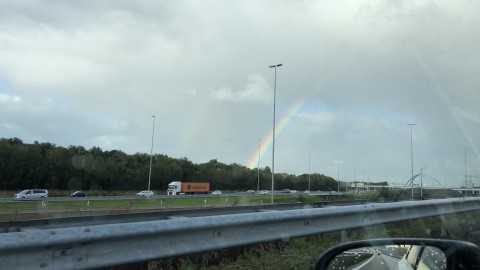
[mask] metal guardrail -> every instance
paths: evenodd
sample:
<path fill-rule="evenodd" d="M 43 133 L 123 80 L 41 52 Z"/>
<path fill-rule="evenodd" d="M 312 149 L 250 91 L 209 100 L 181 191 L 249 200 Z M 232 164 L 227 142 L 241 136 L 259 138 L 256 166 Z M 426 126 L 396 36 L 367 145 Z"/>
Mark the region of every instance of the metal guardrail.
<path fill-rule="evenodd" d="M 107 211 L 98 208 L 86 209 L 81 212 L 82 216 L 74 216 L 25 220 L 0 221 L 0 233 L 16 232 L 34 228 L 36 229 L 59 228 L 82 226 L 87 226 L 120 223 L 160 220 L 170 219 L 178 217 L 195 217 L 204 216 L 225 215 L 245 213 L 251 213 L 263 211 L 279 211 L 310 208 L 320 208 L 338 206 L 347 206 L 371 203 L 380 203 L 406 201 L 411 201 L 413 198 L 393 198 L 389 199 L 375 199 L 367 200 L 365 199 L 351 200 L 326 201 L 303 203 L 277 204 L 266 204 L 230 207 L 213 207 L 186 209 L 164 208 L 166 209 L 152 211 L 148 208 L 148 212 L 134 213 L 112 214 L 113 209 L 107 208 Z M 64 212 L 67 215 L 74 214 L 71 210 Z M 50 210 L 46 210 L 45 213 L 51 214 Z M 56 212 L 61 210 L 55 208 Z M 414 198 L 420 200 L 424 198 Z M 57 215 L 62 213 L 58 212 Z"/>
<path fill-rule="evenodd" d="M 119 223 L 160 220 L 176 218 L 177 217 L 194 217 L 205 216 L 224 215 L 265 211 L 279 211 L 310 208 L 317 208 L 337 206 L 356 205 L 368 203 L 379 202 L 378 200 L 349 200 L 347 201 L 334 201 L 306 203 L 280 204 L 265 204 L 244 206 L 226 207 L 212 207 L 188 209 L 177 209 L 173 208 L 139 213 L 117 214 L 104 214 L 112 211 L 102 211 L 97 208 L 89 209 L 84 212 L 90 210 L 91 216 L 82 216 L 42 219 L 26 220 L 4 221 L 0 222 L 0 233 L 21 231 L 34 228 L 39 229 L 72 227 L 77 226 L 97 225 Z M 395 201 L 400 199 L 393 199 L 391 201 Z M 383 200 L 381 202 L 389 202 Z M 411 198 L 406 199 L 411 201 Z"/>
<path fill-rule="evenodd" d="M 480 198 L 457 198 L 420 201 L 413 201 L 389 203 L 378 203 L 350 206 L 290 210 L 197 217 L 178 217 L 173 219 L 59 228 L 39 229 L 34 228 L 19 232 L 13 232 L 0 234 L 0 269 L 83 269 L 104 267 L 144 261 L 255 243 L 310 235 L 411 219 L 477 210 L 480 210 Z"/>

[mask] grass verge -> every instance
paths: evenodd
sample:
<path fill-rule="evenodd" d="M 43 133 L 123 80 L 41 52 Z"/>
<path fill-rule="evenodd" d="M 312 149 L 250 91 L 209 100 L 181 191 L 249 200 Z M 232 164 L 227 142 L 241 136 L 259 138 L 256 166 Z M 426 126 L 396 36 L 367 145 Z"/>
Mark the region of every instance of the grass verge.
<path fill-rule="evenodd" d="M 198 270 L 225 269 L 314 269 L 315 264 L 320 255 L 328 249 L 340 243 L 341 237 L 340 231 L 292 239 L 285 241 L 274 241 L 246 246 L 166 259 L 149 262 L 148 269 L 152 270 L 163 269 L 171 270 L 175 269 L 186 270 L 194 269 Z M 420 219 L 384 224 L 349 230 L 347 232 L 347 240 L 350 241 L 379 238 L 409 237 L 420 238 L 441 238 L 441 224 L 440 217 L 429 217 Z M 480 239 L 471 233 L 473 228 L 480 228 L 480 211 L 448 215 L 444 217 L 447 234 L 444 238 L 469 241 L 480 245 Z"/>

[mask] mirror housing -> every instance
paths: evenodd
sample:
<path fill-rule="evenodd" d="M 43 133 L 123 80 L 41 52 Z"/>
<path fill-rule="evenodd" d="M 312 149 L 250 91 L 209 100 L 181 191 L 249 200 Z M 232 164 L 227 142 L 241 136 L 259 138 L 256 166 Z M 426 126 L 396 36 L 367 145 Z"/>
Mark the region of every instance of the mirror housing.
<path fill-rule="evenodd" d="M 413 245 L 423 247 L 427 246 L 435 248 L 443 252 L 446 259 L 446 268 L 440 268 L 443 269 L 453 270 L 460 269 L 480 269 L 480 248 L 476 245 L 472 243 L 463 241 L 442 239 L 402 238 L 388 238 L 382 239 L 365 240 L 346 243 L 338 245 L 330 249 L 323 253 L 317 262 L 315 268 L 320 270 L 327 269 L 337 256 L 345 252 L 356 249 L 368 248 L 382 246 L 402 245 L 409 246 Z M 369 268 L 373 270 L 377 268 Z"/>

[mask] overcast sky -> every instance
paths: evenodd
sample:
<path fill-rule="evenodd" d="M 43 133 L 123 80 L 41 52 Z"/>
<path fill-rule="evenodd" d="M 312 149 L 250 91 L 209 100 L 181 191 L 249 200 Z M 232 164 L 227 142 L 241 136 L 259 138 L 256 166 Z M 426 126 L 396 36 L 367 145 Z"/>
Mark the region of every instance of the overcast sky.
<path fill-rule="evenodd" d="M 416 123 L 412 130 L 414 174 L 426 165 L 425 173 L 450 186 L 464 184 L 466 164 L 468 178 L 480 185 L 480 2 L 467 0 L 419 1 L 385 0 L 371 1 L 222 1 L 15 1 L 0 2 L 0 137 L 18 137 L 27 143 L 50 142 L 59 146 L 80 145 L 88 148 L 98 146 L 105 150 L 117 149 L 129 153 L 150 153 L 153 119 L 155 114 L 154 152 L 177 158 L 185 157 L 197 164 L 214 159 L 224 163 L 236 163 L 256 168 L 261 138 L 261 167 L 272 165 L 272 147 L 274 70 L 268 66 L 283 63 L 277 70 L 275 171 L 297 174 L 308 173 L 310 156 L 310 171 L 349 181 L 357 180 L 386 181 L 404 184 L 411 176 L 411 130 L 407 123 Z"/>

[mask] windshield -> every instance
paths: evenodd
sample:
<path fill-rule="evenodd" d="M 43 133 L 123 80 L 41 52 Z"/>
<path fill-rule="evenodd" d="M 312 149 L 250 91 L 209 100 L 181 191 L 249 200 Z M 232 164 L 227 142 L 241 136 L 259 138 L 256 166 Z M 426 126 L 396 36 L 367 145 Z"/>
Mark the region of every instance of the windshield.
<path fill-rule="evenodd" d="M 361 202 L 365 209 L 376 208 L 377 204 L 477 196 L 480 192 L 480 34 L 480 2 L 465 0 L 377 0 L 311 1 L 277 0 L 255 1 L 152 1 L 7 1 L 0 2 L 0 222 L 47 220 L 44 224 L 57 224 L 50 219 L 91 217 L 100 225 L 100 217 L 142 213 L 184 211 L 148 221 L 163 220 L 173 222 L 156 228 L 182 228 L 197 218 L 226 215 L 259 214 L 244 222 L 270 220 L 261 214 L 324 208 L 330 211 Z M 339 242 L 367 238 L 400 236 L 477 240 L 475 215 L 468 212 L 452 216 L 438 216 L 368 225 L 367 229 L 355 223 L 370 221 L 374 215 L 351 217 L 352 228 L 309 235 L 281 234 L 274 239 L 248 232 L 249 226 L 210 232 L 202 239 L 225 244 L 220 250 L 207 248 L 165 258 L 141 257 L 152 269 L 220 267 L 310 268 L 320 253 Z M 242 229 L 256 238 L 237 245 L 228 245 L 246 236 L 227 234 Z M 306 217 L 297 232 L 308 232 L 315 225 Z M 202 238 L 185 242 L 186 248 L 201 246 Z M 10 229 L 20 234 L 38 228 L 33 225 L 26 228 Z M 271 228 L 255 228 L 255 232 L 272 232 Z M 204 257 L 190 254 L 211 251 Z M 286 221 L 277 225 L 294 226 Z M 264 266 L 260 262 L 273 262 Z"/>

